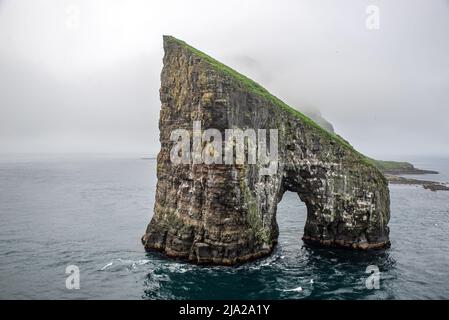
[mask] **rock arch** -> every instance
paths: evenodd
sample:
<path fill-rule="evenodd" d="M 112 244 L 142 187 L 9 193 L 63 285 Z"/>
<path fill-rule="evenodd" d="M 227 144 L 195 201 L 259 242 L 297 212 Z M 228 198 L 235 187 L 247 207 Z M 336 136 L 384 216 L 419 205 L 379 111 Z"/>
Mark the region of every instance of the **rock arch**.
<path fill-rule="evenodd" d="M 307 207 L 307 219 L 304 231 L 304 242 L 358 249 L 380 248 L 389 246 L 389 194 L 387 181 L 378 169 L 340 137 L 325 131 L 308 118 L 288 106 L 254 82 L 174 37 L 164 36 L 164 64 L 161 76 L 160 96 L 162 104 L 159 121 L 161 149 L 157 159 L 157 184 L 154 214 L 141 241 L 147 250 L 158 250 L 168 256 L 185 259 L 197 263 L 209 263 L 230 265 L 247 261 L 270 254 L 277 242 L 278 230 L 276 219 L 277 205 L 286 190 L 296 192 Z M 216 128 L 223 132 L 229 128 L 278 129 L 278 165 L 274 175 L 261 175 L 261 165 L 237 164 L 173 164 L 170 160 L 170 151 L 174 143 L 170 138 L 170 133 L 178 128 L 192 131 L 192 121 L 201 121 L 203 128 Z"/>

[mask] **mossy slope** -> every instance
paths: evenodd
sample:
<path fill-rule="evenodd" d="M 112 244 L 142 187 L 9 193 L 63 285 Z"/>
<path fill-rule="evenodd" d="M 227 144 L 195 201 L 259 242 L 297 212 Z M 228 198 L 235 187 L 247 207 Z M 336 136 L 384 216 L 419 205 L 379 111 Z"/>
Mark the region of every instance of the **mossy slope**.
<path fill-rule="evenodd" d="M 331 139 L 346 148 L 355 153 L 359 160 L 371 167 L 377 168 L 371 159 L 365 156 L 353 148 L 353 146 L 339 135 L 325 130 L 314 121 L 299 111 L 291 107 L 275 96 L 259 84 L 251 79 L 211 57 L 203 52 L 191 46 L 185 42 L 172 36 L 164 35 L 165 40 L 173 41 L 186 48 L 197 56 L 210 64 L 214 69 L 227 75 L 236 80 L 244 86 L 248 92 L 252 93 L 285 110 L 296 116 L 296 117 L 300 119 L 307 125 L 317 130 L 322 135 Z"/>

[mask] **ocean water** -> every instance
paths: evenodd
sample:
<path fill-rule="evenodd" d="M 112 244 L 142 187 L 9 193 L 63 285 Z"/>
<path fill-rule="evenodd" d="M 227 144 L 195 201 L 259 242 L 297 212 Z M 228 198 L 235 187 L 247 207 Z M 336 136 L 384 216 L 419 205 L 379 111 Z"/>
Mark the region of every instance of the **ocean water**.
<path fill-rule="evenodd" d="M 306 213 L 305 207 L 296 194 L 286 193 L 278 208 L 278 221 L 280 229 L 279 245 L 270 257 L 236 267 L 204 267 L 166 259 L 157 254 L 146 253 L 140 243 L 140 239 L 152 214 L 156 181 L 156 161 L 127 156 L 2 156 L 0 162 L 0 299 L 7 299 L 432 299 L 449 299 L 449 192 L 432 192 L 417 186 L 391 185 L 391 249 L 369 253 L 334 249 L 321 249 L 305 247 L 301 240 Z M 440 171 L 439 175 L 416 177 L 449 182 L 449 159 L 417 159 L 417 167 Z M 66 267 L 70 265 L 77 265 L 80 271 L 80 289 L 66 289 Z M 368 289 L 364 283 L 369 275 L 366 270 L 369 265 L 376 265 L 380 270 L 379 289 Z"/>

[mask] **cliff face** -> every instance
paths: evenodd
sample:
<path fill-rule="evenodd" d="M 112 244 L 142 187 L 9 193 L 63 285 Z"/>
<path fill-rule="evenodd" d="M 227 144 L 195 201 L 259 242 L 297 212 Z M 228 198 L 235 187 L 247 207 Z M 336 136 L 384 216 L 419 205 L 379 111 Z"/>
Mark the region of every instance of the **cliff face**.
<path fill-rule="evenodd" d="M 142 239 L 145 249 L 161 251 L 168 256 L 186 259 L 198 263 L 233 264 L 243 262 L 269 254 L 277 243 L 278 231 L 276 220 L 276 208 L 285 191 L 295 191 L 307 207 L 307 218 L 303 238 L 305 242 L 339 246 L 357 249 L 379 248 L 388 246 L 389 194 L 387 182 L 382 173 L 342 139 L 322 129 L 308 118 L 289 107 L 255 83 L 184 43 L 172 37 L 164 37 L 164 66 L 162 71 L 160 95 L 162 106 L 159 121 L 161 149 L 158 155 L 156 202 L 153 217 Z M 278 167 L 273 175 L 263 175 L 261 164 L 175 164 L 169 159 L 174 143 L 169 137 L 175 129 L 185 129 L 191 132 L 193 121 L 201 121 L 202 129 L 215 128 L 224 134 L 225 130 L 231 128 L 278 129 Z"/>

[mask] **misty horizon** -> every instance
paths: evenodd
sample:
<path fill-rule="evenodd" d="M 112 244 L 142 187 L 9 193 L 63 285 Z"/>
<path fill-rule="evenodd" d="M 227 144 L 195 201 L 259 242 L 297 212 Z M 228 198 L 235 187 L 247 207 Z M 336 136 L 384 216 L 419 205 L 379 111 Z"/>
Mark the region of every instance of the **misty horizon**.
<path fill-rule="evenodd" d="M 334 126 L 335 130 L 358 150 L 368 156 L 382 158 L 392 156 L 404 161 L 406 155 L 434 155 L 449 156 L 447 140 L 449 130 L 449 39 L 446 34 L 449 27 L 449 1 L 435 0 L 431 5 L 418 1 L 353 1 L 351 6 L 341 6 L 331 1 L 298 2 L 294 1 L 237 2 L 233 1 L 217 4 L 201 1 L 197 7 L 178 1 L 155 5 L 144 1 L 110 1 L 107 6 L 101 1 L 0 1 L 0 153 L 36 154 L 85 153 L 124 153 L 155 157 L 159 149 L 159 91 L 163 52 L 161 35 L 169 34 L 183 40 L 254 80 L 285 102 L 298 110 L 317 109 Z M 380 14 L 379 30 L 368 30 L 365 25 L 367 5 L 378 5 Z"/>

